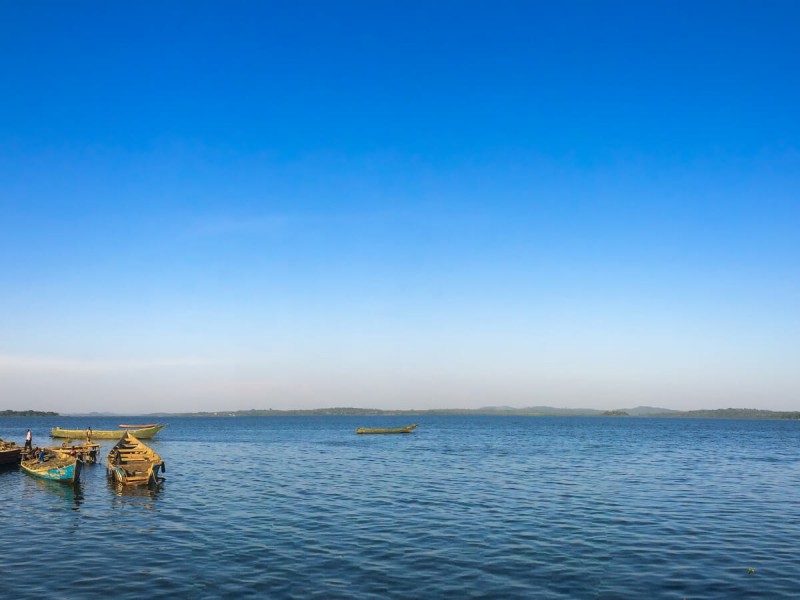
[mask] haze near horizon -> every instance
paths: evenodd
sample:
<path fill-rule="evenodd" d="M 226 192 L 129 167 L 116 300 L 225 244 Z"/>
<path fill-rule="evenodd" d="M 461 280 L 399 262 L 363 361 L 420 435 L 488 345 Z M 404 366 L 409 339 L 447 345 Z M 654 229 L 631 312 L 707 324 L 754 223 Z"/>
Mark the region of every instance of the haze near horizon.
<path fill-rule="evenodd" d="M 552 406 L 608 409 L 646 405 L 677 409 L 743 407 L 797 411 L 800 394 L 800 249 L 800 82 L 800 42 L 795 32 L 800 6 L 793 2 L 551 3 L 522 2 L 234 3 L 55 4 L 6 3 L 0 9 L 0 70 L 5 92 L 0 97 L 0 409 L 132 413 L 344 407 L 399 409 Z"/>

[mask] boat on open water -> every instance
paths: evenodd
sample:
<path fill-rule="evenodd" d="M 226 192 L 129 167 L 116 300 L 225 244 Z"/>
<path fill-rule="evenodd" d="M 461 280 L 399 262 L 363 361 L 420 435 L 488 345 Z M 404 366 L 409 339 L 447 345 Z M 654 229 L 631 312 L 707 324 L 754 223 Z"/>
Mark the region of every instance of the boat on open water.
<path fill-rule="evenodd" d="M 127 429 L 123 428 L 116 430 L 89 430 L 63 429 L 57 426 L 51 430 L 51 437 L 58 438 L 83 439 L 89 438 L 92 439 L 120 439 L 127 433 L 133 434 L 136 438 L 143 439 L 147 439 L 151 438 L 167 426 L 158 424 L 152 424 L 138 429 Z"/>
<path fill-rule="evenodd" d="M 135 437 L 130 432 L 126 432 L 122 438 L 109 452 L 106 463 L 108 475 L 123 485 L 146 485 L 156 483 L 159 470 L 165 471 L 164 462 L 156 452 Z"/>
<path fill-rule="evenodd" d="M 417 426 L 415 423 L 404 427 L 388 428 L 360 428 L 356 429 L 356 434 L 403 434 L 412 433 Z"/>
<path fill-rule="evenodd" d="M 20 465 L 23 471 L 35 477 L 47 480 L 68 483 L 78 482 L 83 462 L 78 457 L 64 452 L 48 449 L 40 449 L 41 456 L 35 455 L 21 461 Z"/>

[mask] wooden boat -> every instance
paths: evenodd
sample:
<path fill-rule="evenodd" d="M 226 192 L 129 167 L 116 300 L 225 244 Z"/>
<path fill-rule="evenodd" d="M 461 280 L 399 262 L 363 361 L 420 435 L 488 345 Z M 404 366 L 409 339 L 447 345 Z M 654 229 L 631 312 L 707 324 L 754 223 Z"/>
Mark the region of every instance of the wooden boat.
<path fill-rule="evenodd" d="M 36 456 L 21 461 L 20 465 L 23 471 L 33 476 L 52 481 L 67 483 L 76 483 L 79 479 L 82 465 L 82 461 L 76 457 L 63 452 L 46 449 L 42 449 L 43 455 L 43 461 Z"/>
<path fill-rule="evenodd" d="M 71 444 L 67 441 L 60 446 L 46 448 L 46 449 L 65 453 L 79 458 L 85 463 L 97 463 L 97 454 L 101 444 L 90 442 L 85 442 L 81 444 Z"/>
<path fill-rule="evenodd" d="M 146 429 L 158 426 L 156 422 L 151 424 L 120 424 L 119 427 L 125 429 Z"/>
<path fill-rule="evenodd" d="M 119 439 L 129 432 L 139 439 L 149 439 L 167 426 L 155 424 L 155 426 L 138 429 L 100 430 L 91 430 L 90 439 Z M 51 430 L 51 437 L 58 438 L 83 439 L 87 439 L 87 430 L 64 429 L 56 427 Z"/>
<path fill-rule="evenodd" d="M 110 451 L 107 458 L 107 473 L 122 485 L 146 485 L 152 483 L 156 483 L 159 470 L 165 471 L 164 462 L 156 452 L 133 436 L 130 432 L 126 432 L 122 438 Z"/>
<path fill-rule="evenodd" d="M 360 428 L 356 429 L 356 434 L 395 434 L 412 433 L 417 426 L 415 423 L 404 427 L 388 428 Z"/>
<path fill-rule="evenodd" d="M 22 449 L 13 442 L 7 442 L 0 439 L 0 465 L 12 464 L 19 463 Z"/>

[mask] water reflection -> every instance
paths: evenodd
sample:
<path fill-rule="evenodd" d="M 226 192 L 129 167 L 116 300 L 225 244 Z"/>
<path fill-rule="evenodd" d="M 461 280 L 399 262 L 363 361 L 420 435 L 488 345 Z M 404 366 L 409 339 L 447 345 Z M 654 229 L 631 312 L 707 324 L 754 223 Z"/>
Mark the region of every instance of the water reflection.
<path fill-rule="evenodd" d="M 79 510 L 81 505 L 84 501 L 84 495 L 83 482 L 79 481 L 71 486 L 71 491 L 73 495 L 73 502 L 74 506 L 73 510 Z"/>
<path fill-rule="evenodd" d="M 25 480 L 26 482 L 25 486 L 28 492 L 24 495 L 29 498 L 34 494 L 45 494 L 45 497 L 56 498 L 62 498 L 66 506 L 74 510 L 80 510 L 80 506 L 84 503 L 84 491 L 83 482 L 79 480 L 73 484 L 66 484 L 62 482 L 50 481 L 26 476 Z"/>
<path fill-rule="evenodd" d="M 108 486 L 116 496 L 131 497 L 147 497 L 156 498 L 160 494 L 163 485 L 162 481 L 153 485 L 142 485 L 138 486 L 124 485 L 112 478 L 108 478 Z"/>
<path fill-rule="evenodd" d="M 108 488 L 114 496 L 112 501 L 112 505 L 118 508 L 129 507 L 141 507 L 152 511 L 155 507 L 156 501 L 163 492 L 163 479 L 156 484 L 141 486 L 124 485 L 112 478 L 108 478 L 107 483 Z"/>
<path fill-rule="evenodd" d="M 0 464 L 0 478 L 19 471 L 19 463 L 13 463 L 11 464 Z"/>

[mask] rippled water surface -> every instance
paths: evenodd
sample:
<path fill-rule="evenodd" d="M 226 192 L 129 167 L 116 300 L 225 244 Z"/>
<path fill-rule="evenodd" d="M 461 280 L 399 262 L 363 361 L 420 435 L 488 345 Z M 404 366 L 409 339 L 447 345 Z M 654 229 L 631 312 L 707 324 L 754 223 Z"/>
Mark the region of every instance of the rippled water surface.
<path fill-rule="evenodd" d="M 237 418 L 175 419 L 151 444 L 167 462 L 166 480 L 154 489 L 120 490 L 107 481 L 104 465 L 87 466 L 77 487 L 38 481 L 13 468 L 0 469 L 0 595 L 4 598 L 218 598 L 222 597 L 325 598 L 798 598 L 800 589 L 800 423 L 786 421 L 426 416 L 409 418 Z M 120 419 L 0 419 L 0 438 L 21 442 L 29 425 L 37 445 L 47 443 L 50 426 L 113 428 Z M 405 424 L 415 421 L 420 425 L 413 435 L 356 436 L 355 427 Z M 103 442 L 103 458 L 113 442 Z"/>

